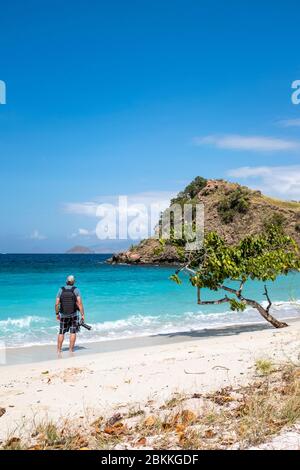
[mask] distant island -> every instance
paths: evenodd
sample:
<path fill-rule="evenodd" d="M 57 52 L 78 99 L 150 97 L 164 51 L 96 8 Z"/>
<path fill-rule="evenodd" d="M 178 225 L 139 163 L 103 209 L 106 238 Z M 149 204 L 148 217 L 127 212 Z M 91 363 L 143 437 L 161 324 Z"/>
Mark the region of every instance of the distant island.
<path fill-rule="evenodd" d="M 67 254 L 92 254 L 96 252 L 91 249 L 91 248 L 84 246 L 79 245 L 75 246 L 66 251 Z"/>
<path fill-rule="evenodd" d="M 95 254 L 112 255 L 112 253 L 126 250 L 129 246 L 131 240 L 104 240 L 101 244 L 101 240 L 98 244 L 88 246 L 84 245 L 77 245 L 70 248 L 64 253 L 71 254 Z"/>

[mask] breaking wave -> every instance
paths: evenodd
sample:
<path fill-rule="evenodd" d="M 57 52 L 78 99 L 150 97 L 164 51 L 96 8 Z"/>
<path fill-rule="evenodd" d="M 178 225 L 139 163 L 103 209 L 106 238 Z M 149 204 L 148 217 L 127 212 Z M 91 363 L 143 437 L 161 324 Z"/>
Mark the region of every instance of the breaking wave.
<path fill-rule="evenodd" d="M 174 333 L 200 330 L 218 327 L 264 322 L 258 312 L 250 307 L 243 312 L 226 311 L 217 313 L 205 313 L 201 311 L 170 315 L 146 315 L 140 314 L 117 320 L 92 323 L 92 330 L 88 332 L 83 328 L 81 332 L 81 342 L 87 342 L 106 341 L 115 339 L 130 338 L 162 334 L 170 334 Z M 37 316 L 28 316 L 21 318 L 0 320 L 0 340 L 5 347 L 16 347 L 46 344 L 54 344 L 57 328 L 57 323 L 51 319 Z M 291 302 L 279 302 L 273 304 L 272 311 L 280 319 L 300 317 L 300 301 Z"/>

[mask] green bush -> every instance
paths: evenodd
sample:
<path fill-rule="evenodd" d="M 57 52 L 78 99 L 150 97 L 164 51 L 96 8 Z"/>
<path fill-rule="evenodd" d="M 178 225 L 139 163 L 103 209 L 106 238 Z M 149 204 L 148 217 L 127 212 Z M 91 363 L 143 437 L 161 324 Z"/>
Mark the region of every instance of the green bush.
<path fill-rule="evenodd" d="M 163 246 L 159 246 L 161 247 L 157 247 L 153 250 L 153 254 L 156 256 L 160 256 L 163 252 L 164 250 Z"/>
<path fill-rule="evenodd" d="M 221 218 L 224 223 L 228 223 L 232 222 L 236 214 L 243 214 L 247 212 L 249 208 L 250 203 L 249 202 L 249 194 L 248 190 L 244 188 L 238 187 L 222 198 L 218 205 L 218 211 Z"/>
<path fill-rule="evenodd" d="M 282 214 L 278 213 L 273 213 L 266 221 L 264 225 L 267 230 L 273 226 L 279 229 L 283 229 L 284 226 L 286 221 L 285 217 Z"/>
<path fill-rule="evenodd" d="M 188 185 L 187 185 L 185 189 L 177 194 L 177 196 L 171 200 L 171 205 L 176 203 L 180 203 L 182 204 L 195 198 L 196 195 L 205 187 L 207 183 L 207 179 L 204 178 L 200 176 L 198 176 Z"/>
<path fill-rule="evenodd" d="M 178 246 L 176 246 L 176 251 L 179 257 L 182 261 L 185 259 L 185 251 L 184 247 Z"/>

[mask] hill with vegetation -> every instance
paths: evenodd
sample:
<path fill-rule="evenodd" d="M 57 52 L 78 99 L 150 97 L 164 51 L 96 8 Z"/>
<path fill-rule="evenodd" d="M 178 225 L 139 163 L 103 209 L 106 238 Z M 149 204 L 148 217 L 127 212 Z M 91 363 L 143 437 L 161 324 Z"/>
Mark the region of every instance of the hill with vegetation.
<path fill-rule="evenodd" d="M 248 235 L 263 233 L 271 225 L 283 228 L 285 233 L 293 237 L 300 247 L 300 202 L 280 200 L 266 196 L 259 191 L 234 183 L 223 180 L 208 180 L 198 176 L 181 192 L 169 204 L 179 203 L 181 205 L 188 203 L 204 203 L 204 233 L 215 232 L 231 245 L 235 244 Z M 176 264 L 184 262 L 186 255 L 184 240 L 164 240 L 154 237 L 142 241 L 128 250 L 114 255 L 108 262 L 113 263 L 146 264 Z"/>

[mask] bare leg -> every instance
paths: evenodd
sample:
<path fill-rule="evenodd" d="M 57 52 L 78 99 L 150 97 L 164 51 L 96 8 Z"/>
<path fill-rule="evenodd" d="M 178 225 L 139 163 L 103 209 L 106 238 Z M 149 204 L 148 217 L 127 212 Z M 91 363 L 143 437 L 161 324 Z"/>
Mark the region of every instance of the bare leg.
<path fill-rule="evenodd" d="M 70 334 L 70 338 L 69 351 L 71 352 L 75 351 L 74 350 L 76 339 L 76 334 Z"/>
<path fill-rule="evenodd" d="M 61 353 L 63 343 L 64 339 L 64 335 L 63 334 L 59 334 L 58 336 L 57 345 L 57 352 L 60 353 Z"/>

